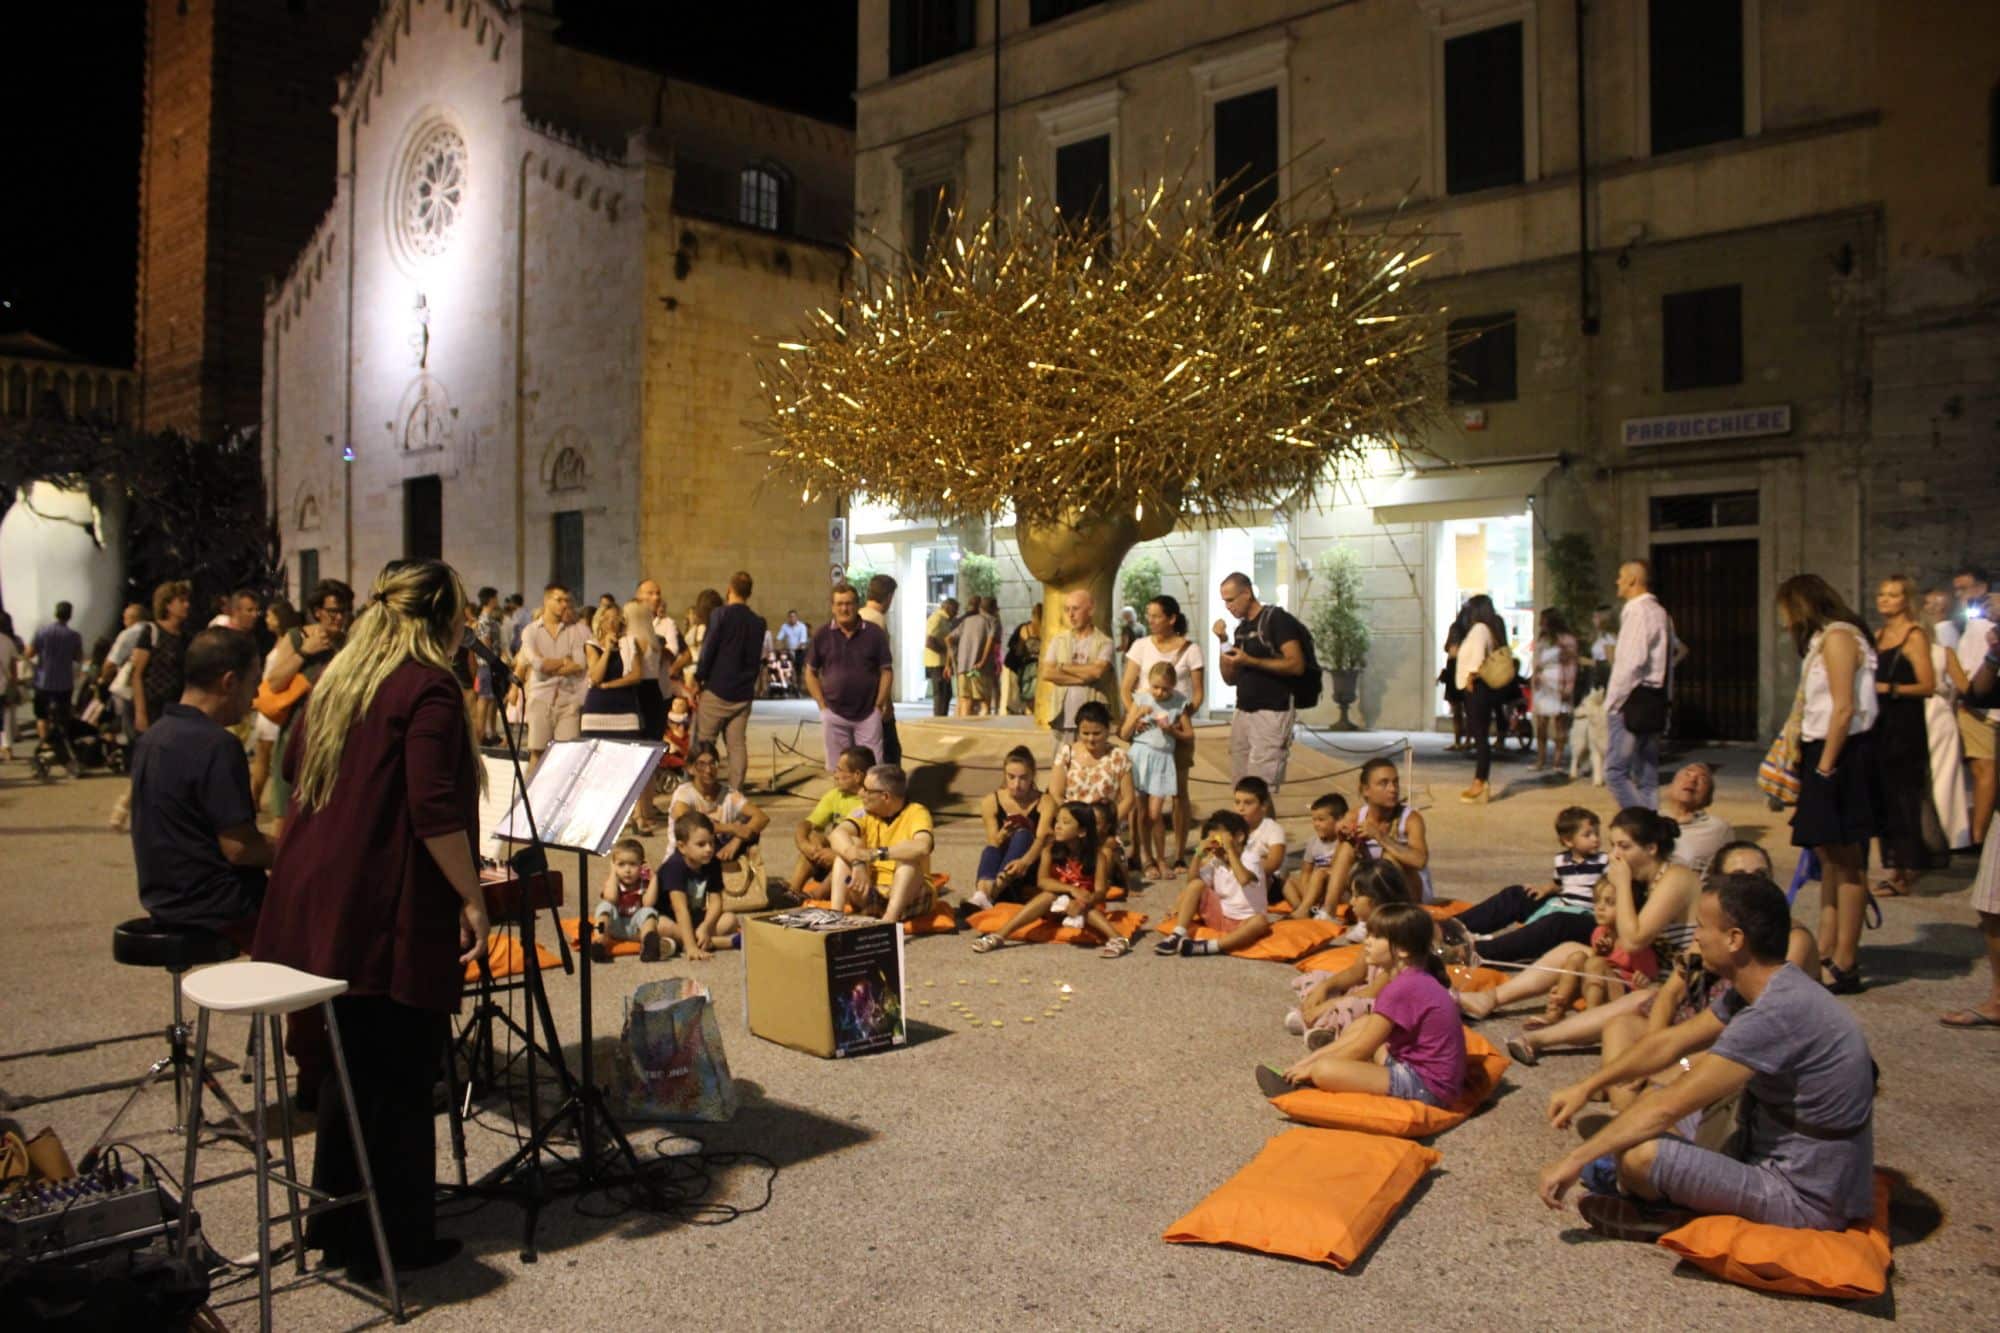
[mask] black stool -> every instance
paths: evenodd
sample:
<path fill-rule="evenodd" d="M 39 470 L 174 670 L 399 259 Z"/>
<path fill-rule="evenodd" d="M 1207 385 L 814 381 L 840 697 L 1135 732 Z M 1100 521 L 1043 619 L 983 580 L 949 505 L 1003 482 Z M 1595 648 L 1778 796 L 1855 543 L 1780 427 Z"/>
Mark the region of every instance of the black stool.
<path fill-rule="evenodd" d="M 168 973 L 172 997 L 172 1021 L 166 1029 L 168 1052 L 153 1063 L 83 1157 L 85 1163 L 92 1161 L 104 1145 L 114 1140 L 116 1129 L 134 1104 L 164 1073 L 172 1072 L 175 1101 L 174 1133 L 182 1132 L 194 1074 L 198 1073 L 206 1089 L 218 1098 L 246 1142 L 262 1147 L 242 1114 L 207 1067 L 196 1072 L 190 1048 L 192 1030 L 184 1018 L 181 979 L 192 968 L 236 959 L 240 950 L 227 938 L 203 928 L 172 925 L 144 917 L 127 920 L 114 928 L 113 951 L 115 961 L 128 966 L 161 968 Z"/>

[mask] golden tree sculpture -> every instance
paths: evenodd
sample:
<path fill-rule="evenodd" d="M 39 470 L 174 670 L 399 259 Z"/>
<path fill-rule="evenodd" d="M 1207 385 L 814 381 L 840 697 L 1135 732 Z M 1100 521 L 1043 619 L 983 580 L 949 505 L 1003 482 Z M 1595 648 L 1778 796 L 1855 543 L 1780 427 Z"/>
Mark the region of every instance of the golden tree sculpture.
<path fill-rule="evenodd" d="M 796 337 L 767 346 L 758 365 L 770 412 L 758 425 L 772 476 L 811 494 L 863 493 L 904 513 L 952 522 L 1013 516 L 1023 563 L 1045 586 L 1045 624 L 1058 625 L 1062 595 L 1088 587 L 1107 625 L 1118 564 L 1135 543 L 1168 533 L 1183 516 L 1218 517 L 1285 503 L 1370 446 L 1406 448 L 1432 424 L 1443 385 L 1440 318 L 1417 305 L 1411 271 L 1431 257 L 1420 233 L 1350 225 L 1328 179 L 1261 216 L 1239 221 L 1230 215 L 1231 185 L 1191 192 L 1166 182 L 1128 195 L 1108 225 L 1079 224 L 1030 193 L 1023 170 L 1004 216 L 942 215 L 925 265 L 855 251 L 855 281 L 836 311 L 818 310 Z"/>

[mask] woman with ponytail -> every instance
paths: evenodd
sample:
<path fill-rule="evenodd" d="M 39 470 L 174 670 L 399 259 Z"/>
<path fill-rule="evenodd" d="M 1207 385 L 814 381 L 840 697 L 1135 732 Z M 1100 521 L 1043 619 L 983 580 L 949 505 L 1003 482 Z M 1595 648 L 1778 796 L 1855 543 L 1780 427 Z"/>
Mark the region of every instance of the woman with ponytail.
<path fill-rule="evenodd" d="M 1282 1072 L 1265 1065 L 1257 1070 L 1259 1086 L 1267 1097 L 1277 1097 L 1302 1084 L 1333 1092 L 1363 1092 L 1402 1098 L 1437 1107 L 1451 1106 L 1463 1092 L 1467 1060 L 1464 1031 L 1443 964 L 1434 953 L 1437 937 L 1434 921 L 1422 906 L 1402 902 L 1379 905 L 1367 920 L 1366 963 L 1386 978 L 1374 998 L 1372 1012 L 1355 1020 L 1336 1041 L 1302 1058 Z"/>
<path fill-rule="evenodd" d="M 350 1076 L 392 1258 L 399 1270 L 425 1267 L 449 1258 L 459 1247 L 435 1234 L 435 1141 L 432 1093 L 448 1017 L 458 1009 L 464 965 L 485 950 L 488 922 L 474 853 L 481 774 L 466 706 L 451 667 L 461 637 L 467 596 L 454 570 L 439 561 L 393 562 L 376 579 L 371 600 L 308 698 L 282 760 L 293 786 L 290 818 L 276 854 L 253 956 L 348 982 L 348 991 L 334 1001 L 334 1033 Z M 318 1215 L 308 1222 L 307 1243 L 360 1279 L 372 1276 L 375 1255 L 365 1215 L 357 1205 Z M 330 1113 L 320 1119 L 312 1184 L 330 1195 L 359 1189 L 359 1158 L 345 1116 Z"/>

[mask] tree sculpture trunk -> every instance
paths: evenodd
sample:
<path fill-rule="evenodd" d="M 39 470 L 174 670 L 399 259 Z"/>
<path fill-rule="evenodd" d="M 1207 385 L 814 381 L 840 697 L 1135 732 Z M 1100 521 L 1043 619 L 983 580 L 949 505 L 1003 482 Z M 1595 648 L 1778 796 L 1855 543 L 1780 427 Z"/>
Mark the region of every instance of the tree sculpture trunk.
<path fill-rule="evenodd" d="M 1043 585 L 1043 645 L 1068 627 L 1063 603 L 1070 592 L 1081 589 L 1092 595 L 1096 625 L 1109 634 L 1115 613 L 1115 578 L 1124 559 L 1134 545 L 1166 535 L 1175 526 L 1176 515 L 1170 510 L 1138 520 L 1125 516 L 1078 515 L 1070 519 L 1039 523 L 1021 521 L 1016 528 L 1017 545 L 1025 566 Z M 1038 724 L 1050 725 L 1058 688 L 1039 673 L 1033 712 Z M 1114 660 L 1110 693 L 1114 724 L 1120 711 L 1117 680 L 1123 664 Z"/>

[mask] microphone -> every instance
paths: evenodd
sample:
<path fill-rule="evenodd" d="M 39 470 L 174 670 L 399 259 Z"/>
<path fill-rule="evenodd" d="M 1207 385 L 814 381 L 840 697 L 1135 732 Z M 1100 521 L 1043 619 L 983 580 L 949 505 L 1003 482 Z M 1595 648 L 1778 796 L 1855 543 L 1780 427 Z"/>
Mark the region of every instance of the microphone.
<path fill-rule="evenodd" d="M 509 666 L 494 649 L 482 642 L 472 630 L 468 628 L 462 633 L 461 648 L 472 653 L 487 665 L 498 678 L 514 681 L 516 677 Z"/>

